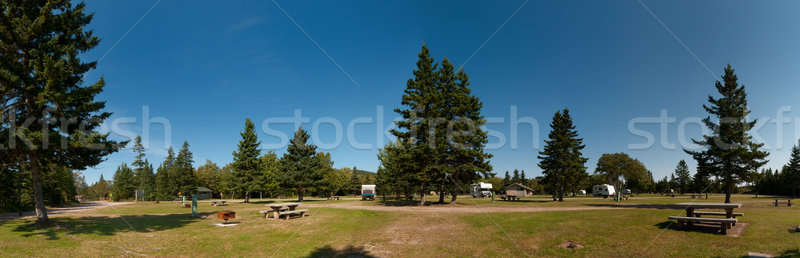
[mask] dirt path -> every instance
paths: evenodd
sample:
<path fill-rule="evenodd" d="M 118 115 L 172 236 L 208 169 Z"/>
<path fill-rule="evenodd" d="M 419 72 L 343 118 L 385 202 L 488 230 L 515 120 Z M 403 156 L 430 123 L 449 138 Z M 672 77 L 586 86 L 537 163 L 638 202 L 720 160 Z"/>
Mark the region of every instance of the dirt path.
<path fill-rule="evenodd" d="M 440 213 L 444 212 L 451 213 L 476 213 L 499 212 L 533 212 L 556 211 L 598 210 L 621 209 L 627 209 L 608 206 L 586 206 L 564 207 L 539 207 L 521 206 L 519 207 L 505 206 L 467 205 L 447 205 L 425 206 L 420 207 L 416 206 L 394 206 L 366 205 L 359 202 L 342 202 L 340 203 L 314 204 L 303 204 L 304 207 L 320 207 L 363 210 L 380 211 L 405 212 L 420 213 Z"/>
<path fill-rule="evenodd" d="M 97 209 L 114 206 L 130 204 L 133 202 L 117 202 L 95 201 L 90 202 L 84 202 L 74 206 L 66 207 L 48 208 L 47 213 L 49 217 L 56 217 L 73 213 L 84 211 Z M 24 212 L 22 217 L 18 216 L 18 213 L 14 212 L 0 214 L 0 221 L 21 218 L 28 218 L 35 217 L 35 213 L 32 211 Z"/>

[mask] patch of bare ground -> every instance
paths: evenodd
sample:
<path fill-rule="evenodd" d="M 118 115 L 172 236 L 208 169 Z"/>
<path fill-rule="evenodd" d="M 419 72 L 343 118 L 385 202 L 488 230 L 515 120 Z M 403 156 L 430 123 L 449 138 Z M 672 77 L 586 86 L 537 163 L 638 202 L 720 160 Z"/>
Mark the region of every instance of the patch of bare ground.
<path fill-rule="evenodd" d="M 380 257 L 428 257 L 436 254 L 447 253 L 457 256 L 468 254 L 481 257 L 481 251 L 478 246 L 472 245 L 476 238 L 487 238 L 478 233 L 472 234 L 473 229 L 457 217 L 447 214 L 425 213 L 426 214 L 406 213 L 402 217 L 390 224 L 374 232 L 374 240 L 364 245 L 365 249 L 372 255 Z"/>

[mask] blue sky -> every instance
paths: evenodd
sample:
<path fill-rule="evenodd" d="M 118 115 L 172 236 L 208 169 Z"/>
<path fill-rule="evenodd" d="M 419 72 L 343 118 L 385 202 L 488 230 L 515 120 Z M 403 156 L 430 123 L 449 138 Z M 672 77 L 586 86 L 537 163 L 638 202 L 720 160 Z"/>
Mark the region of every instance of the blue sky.
<path fill-rule="evenodd" d="M 355 126 L 351 139 L 372 145 L 363 150 L 349 144 L 347 131 L 342 132 L 342 145 L 324 150 L 331 152 L 336 167 L 353 167 L 374 171 L 378 166 L 377 149 L 390 138 L 378 137 L 380 128 L 388 129 L 414 65 L 421 45 L 426 43 L 437 62 L 446 57 L 469 73 L 474 94 L 483 100 L 485 117 L 502 118 L 504 123 L 490 123 L 487 128 L 505 136 L 504 146 L 490 150 L 495 173 L 521 168 L 530 176 L 540 175 L 537 155 L 549 130 L 548 125 L 556 109 L 569 108 L 586 146 L 590 174 L 602 153 L 626 152 L 641 160 L 658 178 L 670 174 L 680 159 L 686 159 L 694 171 L 695 162 L 679 148 L 660 143 L 662 135 L 658 124 L 635 124 L 633 128 L 652 134 L 655 143 L 644 149 L 630 147 L 648 140 L 629 129 L 629 122 L 660 116 L 662 110 L 677 121 L 666 125 L 666 142 L 676 144 L 681 127 L 684 141 L 702 135 L 698 124 L 680 122 L 707 116 L 701 108 L 726 64 L 731 63 L 748 90 L 752 116 L 768 123 L 783 106 L 786 124 L 766 123 L 757 133 L 769 147 L 769 167 L 781 167 L 800 131 L 800 111 L 798 105 L 800 16 L 795 15 L 800 3 L 791 1 L 516 1 L 397 1 L 388 3 L 371 1 L 277 1 L 286 14 L 271 1 L 87 1 L 88 9 L 96 14 L 90 28 L 104 41 L 85 58 L 100 61 L 98 68 L 86 76 L 89 81 L 104 76 L 108 85 L 99 98 L 107 101 L 107 110 L 115 113 L 107 125 L 117 139 L 144 133 L 142 119 L 145 108 L 149 117 L 169 121 L 169 138 L 160 124 L 150 125 L 148 158 L 156 165 L 163 160 L 166 146 L 178 148 L 184 140 L 190 143 L 197 166 L 209 159 L 221 165 L 230 162 L 246 117 L 255 120 L 264 144 L 277 145 L 281 140 L 262 128 L 264 121 L 294 116 L 297 109 L 309 122 L 302 125 L 318 134 L 319 145 L 332 145 L 338 136 L 332 121 L 340 121 L 344 130 L 351 121 L 373 120 Z M 109 179 L 119 163 L 133 161 L 133 153 L 128 149 L 109 156 L 107 161 L 84 172 L 88 182 L 95 182 L 102 172 Z M 536 119 L 536 131 L 526 123 L 520 124 L 515 148 L 511 145 L 512 108 L 518 117 Z M 274 123 L 267 128 L 291 135 L 294 125 Z M 498 144 L 502 140 L 492 136 L 489 143 Z M 281 155 L 286 148 L 274 148 Z M 382 126 L 375 123 L 382 116 Z"/>

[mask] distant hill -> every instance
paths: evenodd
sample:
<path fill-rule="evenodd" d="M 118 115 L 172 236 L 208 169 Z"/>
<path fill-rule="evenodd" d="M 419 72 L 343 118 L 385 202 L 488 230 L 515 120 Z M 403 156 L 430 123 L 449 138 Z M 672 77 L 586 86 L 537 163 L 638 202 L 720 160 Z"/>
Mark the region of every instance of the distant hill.
<path fill-rule="evenodd" d="M 376 176 L 376 172 L 369 171 L 357 169 L 355 171 L 358 176 Z"/>

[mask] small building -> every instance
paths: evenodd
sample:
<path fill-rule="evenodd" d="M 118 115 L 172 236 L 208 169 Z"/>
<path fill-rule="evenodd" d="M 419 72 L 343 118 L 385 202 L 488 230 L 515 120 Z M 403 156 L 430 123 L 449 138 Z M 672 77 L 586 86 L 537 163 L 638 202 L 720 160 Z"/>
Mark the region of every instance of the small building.
<path fill-rule="evenodd" d="M 506 189 L 506 196 L 522 197 L 529 196 L 533 195 L 534 190 L 531 188 L 526 186 L 519 183 L 515 183 L 505 187 Z"/>
<path fill-rule="evenodd" d="M 211 199 L 213 191 L 211 189 L 204 187 L 201 186 L 196 188 L 195 192 L 197 195 L 197 199 L 200 200 L 207 199 Z"/>

